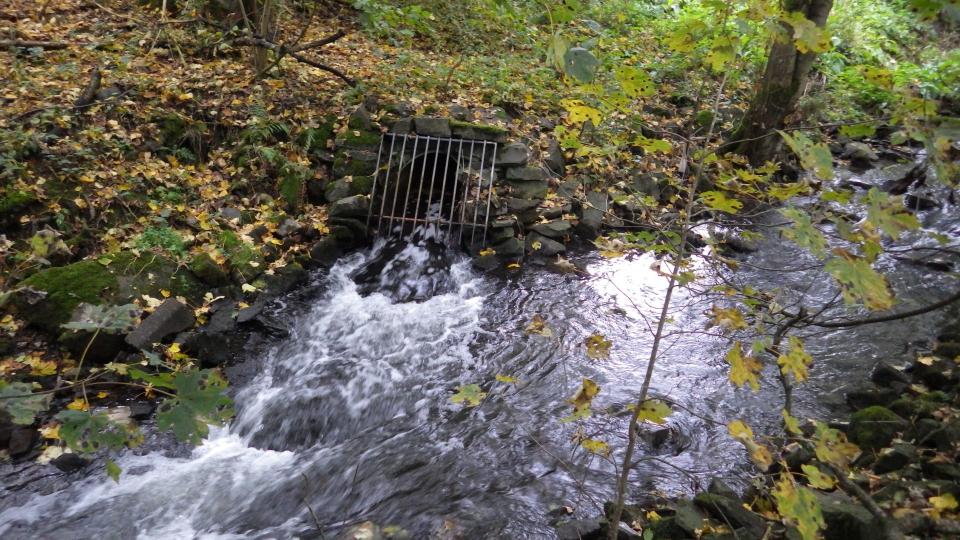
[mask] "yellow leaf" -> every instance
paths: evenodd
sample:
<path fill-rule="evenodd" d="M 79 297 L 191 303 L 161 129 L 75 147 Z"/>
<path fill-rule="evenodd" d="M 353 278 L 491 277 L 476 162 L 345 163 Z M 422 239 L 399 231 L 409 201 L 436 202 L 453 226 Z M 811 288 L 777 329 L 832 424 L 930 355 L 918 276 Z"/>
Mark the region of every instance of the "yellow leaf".
<path fill-rule="evenodd" d="M 810 464 L 806 464 L 801 466 L 802 471 L 807 477 L 808 484 L 815 489 L 828 490 L 833 489 L 836 485 L 836 480 L 830 475 L 825 473 L 815 466 Z"/>
<path fill-rule="evenodd" d="M 589 439 L 585 439 L 580 442 L 580 445 L 589 452 L 595 454 L 600 455 L 605 457 L 610 455 L 610 448 L 608 444 L 599 440 Z"/>
<path fill-rule="evenodd" d="M 583 378 L 581 387 L 573 397 L 567 402 L 573 405 L 574 409 L 573 414 L 560 420 L 565 422 L 588 417 L 591 413 L 590 408 L 593 400 L 599 392 L 601 388 L 594 382 L 587 378 Z"/>
<path fill-rule="evenodd" d="M 39 431 L 42 437 L 46 439 L 60 439 L 60 424 L 50 424 L 41 428 Z"/>
<path fill-rule="evenodd" d="M 495 249 L 490 248 L 486 248 L 482 250 L 479 253 L 480 256 L 486 256 L 495 255 L 496 253 Z"/>
<path fill-rule="evenodd" d="M 509 263 L 506 268 L 509 269 L 513 270 L 521 268 L 521 267 L 519 263 Z"/>
<path fill-rule="evenodd" d="M 574 124 L 581 124 L 589 119 L 594 125 L 598 125 L 602 120 L 602 113 L 597 109 L 587 105 L 583 101 L 566 99 L 560 102 L 568 112 L 569 116 L 570 122 Z"/>
<path fill-rule="evenodd" d="M 641 405 L 638 417 L 638 421 L 649 421 L 653 423 L 663 425 L 666 421 L 666 417 L 673 413 L 670 407 L 664 402 L 657 400 L 648 399 Z M 636 405 L 631 405 L 631 409 Z"/>
<path fill-rule="evenodd" d="M 525 328 L 525 333 L 530 334 L 534 334 L 546 337 L 553 337 L 553 330 L 547 324 L 544 318 L 540 314 L 535 314 L 530 324 Z"/>
<path fill-rule="evenodd" d="M 171 294 L 172 293 L 168 290 L 164 290 L 162 289 L 161 288 L 160 293 L 163 298 L 169 298 Z"/>
<path fill-rule="evenodd" d="M 516 377 L 498 374 L 494 378 L 499 382 L 510 384 L 516 384 L 519 382 Z"/>
<path fill-rule="evenodd" d="M 792 416 L 784 409 L 782 411 L 782 415 L 786 429 L 790 433 L 796 435 L 802 434 L 798 420 Z"/>
<path fill-rule="evenodd" d="M 734 420 L 728 424 L 728 431 L 731 436 L 739 441 L 748 440 L 753 441 L 754 436 L 751 428 L 743 422 L 739 420 Z"/>
<path fill-rule="evenodd" d="M 89 410 L 89 404 L 82 398 L 77 398 L 67 405 L 67 409 L 73 410 L 84 411 Z"/>
<path fill-rule="evenodd" d="M 612 343 L 599 333 L 595 333 L 587 338 L 584 343 L 586 347 L 586 353 L 588 357 L 596 360 L 608 358 Z"/>
<path fill-rule="evenodd" d="M 935 518 L 939 518 L 942 512 L 949 512 L 958 509 L 958 503 L 954 496 L 948 492 L 943 495 L 930 497 L 928 500 L 933 508 L 931 513 Z"/>
<path fill-rule="evenodd" d="M 252 285 L 248 284 L 249 283 L 245 283 L 241 285 L 241 290 L 248 293 L 252 292 L 256 292 L 258 289 Z"/>
<path fill-rule="evenodd" d="M 719 327 L 723 332 L 727 332 L 747 328 L 747 323 L 742 314 L 737 308 L 721 308 L 715 305 L 710 309 L 711 320 L 708 327 L 713 326 Z"/>
<path fill-rule="evenodd" d="M 759 391 L 759 374 L 762 368 L 762 364 L 753 356 L 743 356 L 741 342 L 736 342 L 726 356 L 726 360 L 731 366 L 729 378 L 734 385 L 738 387 L 743 387 L 747 383 L 754 392 Z"/>
<path fill-rule="evenodd" d="M 805 382 L 808 376 L 808 367 L 812 362 L 812 357 L 804 350 L 802 341 L 798 337 L 791 336 L 789 339 L 789 346 L 787 354 L 781 354 L 778 358 L 778 364 L 783 375 L 792 374 L 797 382 Z"/>
<path fill-rule="evenodd" d="M 96 395 L 97 398 L 101 399 L 105 398 L 109 396 L 109 394 L 108 392 L 100 391 L 102 392 L 98 392 Z"/>

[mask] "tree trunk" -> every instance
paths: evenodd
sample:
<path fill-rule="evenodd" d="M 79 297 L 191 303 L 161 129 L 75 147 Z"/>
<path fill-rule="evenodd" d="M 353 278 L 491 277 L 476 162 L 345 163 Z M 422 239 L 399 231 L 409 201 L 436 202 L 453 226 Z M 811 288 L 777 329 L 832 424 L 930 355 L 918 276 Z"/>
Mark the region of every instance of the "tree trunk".
<path fill-rule="evenodd" d="M 746 156 L 752 165 L 757 166 L 775 158 L 782 144 L 779 137 L 769 135 L 772 131 L 783 128 L 785 119 L 793 110 L 799 98 L 816 55 L 812 52 L 802 53 L 794 46 L 793 28 L 785 23 L 780 23 L 789 39 L 776 39 L 772 44 L 764 74 L 759 83 L 759 87 L 750 108 L 725 149 Z M 784 12 L 800 12 L 819 27 L 824 27 L 834 0 L 783 0 Z"/>

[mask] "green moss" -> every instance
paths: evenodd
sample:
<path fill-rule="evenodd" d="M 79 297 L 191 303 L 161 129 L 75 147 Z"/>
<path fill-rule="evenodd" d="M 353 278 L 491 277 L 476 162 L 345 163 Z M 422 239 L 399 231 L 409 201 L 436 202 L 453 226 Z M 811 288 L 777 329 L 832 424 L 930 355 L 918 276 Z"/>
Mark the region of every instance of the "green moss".
<path fill-rule="evenodd" d="M 366 159 L 359 159 L 347 152 L 338 152 L 335 158 L 334 165 L 334 175 L 339 178 L 346 176 L 351 176 L 356 177 L 361 176 L 370 175 L 376 170 L 376 162 Z"/>
<path fill-rule="evenodd" d="M 201 280 L 209 285 L 216 287 L 229 284 L 229 274 L 226 268 L 216 263 L 210 255 L 206 253 L 200 253 L 192 258 L 189 264 L 190 270 Z"/>
<path fill-rule="evenodd" d="M 68 321 L 74 309 L 82 302 L 100 304 L 103 296 L 118 285 L 117 277 L 106 267 L 95 261 L 83 261 L 69 265 L 42 270 L 20 283 L 20 287 L 29 287 L 46 293 L 46 297 L 32 304 L 29 295 L 23 294 L 17 295 L 16 302 L 21 315 L 29 322 L 50 332 L 57 332 L 60 325 Z"/>
<path fill-rule="evenodd" d="M 252 246 L 241 241 L 237 235 L 231 231 L 226 231 L 221 234 L 220 242 L 222 247 L 233 270 L 242 281 L 246 282 L 250 281 L 263 272 L 265 262 L 262 255 Z"/>
<path fill-rule="evenodd" d="M 896 435 L 906 427 L 906 421 L 888 408 L 880 406 L 871 406 L 856 412 L 852 416 L 848 435 L 851 441 L 866 450 L 877 450 L 890 444 Z"/>
<path fill-rule="evenodd" d="M 454 137 L 477 140 L 484 140 L 496 142 L 505 142 L 508 134 L 507 130 L 498 126 L 472 123 L 454 120 L 450 120 L 451 131 Z"/>
<path fill-rule="evenodd" d="M 375 147 L 379 145 L 381 137 L 380 133 L 364 131 L 348 130 L 335 141 L 338 147 L 358 148 L 367 147 Z"/>

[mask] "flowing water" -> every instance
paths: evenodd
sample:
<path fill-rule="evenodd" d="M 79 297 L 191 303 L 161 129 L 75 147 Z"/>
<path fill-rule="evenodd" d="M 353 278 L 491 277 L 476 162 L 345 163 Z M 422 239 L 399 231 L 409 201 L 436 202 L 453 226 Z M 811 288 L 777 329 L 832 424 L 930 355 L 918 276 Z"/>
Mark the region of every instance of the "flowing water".
<path fill-rule="evenodd" d="M 564 504 L 582 515 L 597 515 L 611 494 L 613 466 L 576 448 L 576 432 L 624 447 L 625 414 L 598 414 L 580 426 L 559 421 L 570 412 L 569 399 L 587 376 L 602 386 L 593 409 L 619 411 L 638 393 L 651 342 L 648 326 L 658 310 L 667 283 L 649 256 L 607 260 L 588 253 L 573 258 L 590 273 L 559 274 L 532 267 L 505 279 L 476 274 L 466 258 L 427 242 L 420 245 L 380 243 L 372 249 L 349 256 L 306 288 L 271 308 L 290 327 L 291 337 L 262 351 L 253 351 L 232 373 L 238 415 L 229 427 L 213 429 L 202 445 L 189 450 L 153 435 L 142 450 L 126 452 L 118 461 L 124 472 L 117 485 L 95 467 L 83 477 L 37 489 L 0 493 L 0 535 L 4 538 L 335 538 L 339 530 L 365 520 L 404 528 L 415 538 L 461 534 L 463 538 L 554 538 L 548 511 Z M 750 469 L 741 447 L 730 439 L 723 424 L 734 418 L 747 418 L 757 431 L 773 431 L 782 401 L 771 367 L 758 394 L 730 387 L 723 357 L 730 343 L 705 331 L 707 303 L 698 303 L 680 293 L 652 390 L 679 403 L 665 430 L 646 429 L 632 488 L 634 496 L 655 492 L 685 494 L 718 476 L 738 485 Z M 828 415 L 848 385 L 860 383 L 878 359 L 902 360 L 907 342 L 929 336 L 940 316 L 932 315 L 886 325 L 810 334 L 806 346 L 817 359 L 809 382 L 798 390 L 796 409 L 799 416 Z M 735 279 L 804 293 L 807 306 L 834 297 L 829 281 L 812 271 L 783 274 L 780 270 L 805 264 L 798 250 L 772 236 L 745 259 Z M 889 262 L 894 288 L 913 290 L 901 300 L 909 307 L 940 298 L 945 278 L 931 269 Z M 457 386 L 478 382 L 488 394 L 481 406 L 467 409 L 448 400 Z M 613 341 L 610 359 L 595 361 L 585 357 L 583 340 L 596 331 Z M 925 215 L 925 225 L 956 234 L 957 218 L 947 211 Z M 524 329 L 536 313 L 544 317 L 554 332 L 552 337 L 526 335 Z M 517 377 L 517 385 L 495 382 L 497 374 Z"/>

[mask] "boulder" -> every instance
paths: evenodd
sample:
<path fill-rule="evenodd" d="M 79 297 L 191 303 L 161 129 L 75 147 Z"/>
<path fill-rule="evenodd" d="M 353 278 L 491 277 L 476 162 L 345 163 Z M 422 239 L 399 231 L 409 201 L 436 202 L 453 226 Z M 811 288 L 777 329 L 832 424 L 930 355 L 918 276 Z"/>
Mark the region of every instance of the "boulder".
<path fill-rule="evenodd" d="M 373 129 L 373 125 L 370 113 L 362 103 L 354 111 L 350 116 L 348 120 L 348 128 L 356 130 L 362 130 L 369 131 Z"/>
<path fill-rule="evenodd" d="M 873 466 L 874 471 L 879 474 L 883 474 L 899 470 L 906 466 L 916 459 L 916 449 L 914 445 L 903 443 L 896 443 L 891 447 L 880 452 Z"/>
<path fill-rule="evenodd" d="M 509 212 L 513 214 L 520 214 L 534 209 L 539 205 L 539 201 L 536 200 L 517 198 L 508 197 L 504 199 L 506 203 Z"/>
<path fill-rule="evenodd" d="M 586 192 L 586 200 L 582 209 L 582 214 L 578 226 L 578 232 L 588 240 L 594 240 L 599 234 L 603 224 L 604 217 L 608 208 L 608 199 L 606 193 L 591 191 Z"/>
<path fill-rule="evenodd" d="M 309 253 L 311 261 L 322 267 L 328 268 L 333 266 L 338 259 L 343 255 L 343 251 L 338 244 L 335 238 L 329 236 L 320 239 L 312 246 Z"/>
<path fill-rule="evenodd" d="M 330 217 L 361 217 L 365 219 L 368 213 L 369 207 L 369 201 L 367 197 L 363 195 L 355 195 L 337 201 L 330 205 L 328 212 Z"/>
<path fill-rule="evenodd" d="M 588 519 L 572 520 L 561 523 L 556 528 L 557 536 L 558 540 L 600 540 L 604 537 L 603 532 L 603 522 L 601 518 L 590 518 Z"/>
<path fill-rule="evenodd" d="M 867 407 L 878 405 L 886 407 L 895 401 L 900 397 L 900 391 L 893 388 L 885 387 L 878 387 L 870 382 L 857 386 L 849 391 L 845 397 L 848 404 L 854 409 L 863 409 Z"/>
<path fill-rule="evenodd" d="M 159 343 L 166 337 L 180 332 L 193 326 L 196 320 L 190 308 L 174 298 L 168 298 L 132 332 L 128 334 L 125 340 L 129 345 L 139 349 L 149 349 L 153 343 Z"/>
<path fill-rule="evenodd" d="M 160 298 L 162 289 L 168 291 L 174 296 L 183 296 L 189 301 L 200 303 L 208 287 L 199 281 L 192 272 L 183 269 L 175 262 L 155 254 L 139 255 L 129 252 L 121 252 L 115 256 L 83 261 L 60 267 L 49 268 L 36 273 L 18 284 L 22 288 L 13 296 L 13 301 L 22 317 L 33 325 L 54 334 L 60 333 L 60 325 L 68 321 L 80 302 L 96 305 L 109 304 L 121 305 L 130 303 L 144 294 Z"/>
<path fill-rule="evenodd" d="M 413 128 L 413 122 L 411 118 L 402 118 L 394 122 L 390 130 L 390 133 L 405 135 L 411 133 Z"/>
<path fill-rule="evenodd" d="M 907 422 L 890 410 L 882 406 L 871 406 L 854 413 L 851 417 L 848 435 L 850 440 L 864 450 L 876 450 L 888 446 L 895 437 L 907 427 Z"/>
<path fill-rule="evenodd" d="M 230 282 L 230 277 L 229 272 L 226 267 L 217 263 L 208 253 L 199 253 L 194 256 L 188 265 L 189 270 L 206 284 L 214 287 L 218 287 L 226 285 Z"/>
<path fill-rule="evenodd" d="M 284 238 L 291 236 L 298 233 L 302 229 L 302 225 L 294 219 L 286 218 L 276 230 L 277 237 Z"/>
<path fill-rule="evenodd" d="M 543 161 L 545 166 L 556 176 L 562 176 L 565 171 L 565 159 L 561 147 L 556 139 L 550 138 L 545 149 Z"/>
<path fill-rule="evenodd" d="M 85 468 L 90 462 L 90 460 L 86 459 L 75 453 L 69 452 L 62 454 L 49 462 L 59 470 L 65 473 L 69 474 Z"/>
<path fill-rule="evenodd" d="M 522 257 L 524 251 L 524 247 L 520 240 L 514 237 L 512 237 L 494 245 L 493 248 L 499 257 L 509 259 L 513 258 L 514 259 Z"/>
<path fill-rule="evenodd" d="M 908 194 L 904 196 L 904 206 L 908 209 L 914 211 L 927 211 L 939 208 L 942 206 L 939 202 L 929 197 L 917 194 Z"/>
<path fill-rule="evenodd" d="M 870 512 L 841 493 L 827 493 L 815 491 L 826 526 L 822 536 L 826 540 L 873 540 L 882 537 L 882 531 Z"/>
<path fill-rule="evenodd" d="M 685 499 L 677 502 L 675 509 L 674 519 L 678 528 L 685 532 L 688 537 L 697 537 L 696 531 L 704 528 L 704 521 L 708 518 L 699 508 L 690 501 Z"/>
<path fill-rule="evenodd" d="M 553 239 L 562 239 L 572 228 L 570 222 L 565 220 L 560 219 L 536 224 L 530 227 L 531 230 L 541 235 L 549 237 Z"/>
<path fill-rule="evenodd" d="M 413 124 L 415 130 L 418 135 L 436 137 L 449 138 L 452 134 L 449 120 L 445 118 L 431 117 L 414 117 Z"/>
<path fill-rule="evenodd" d="M 841 158 L 848 159 L 854 164 L 859 166 L 868 167 L 874 162 L 878 161 L 879 157 L 870 146 L 865 143 L 859 142 L 848 142 L 844 147 Z"/>
<path fill-rule="evenodd" d="M 451 121 L 450 126 L 453 137 L 468 140 L 488 141 L 500 143 L 505 143 L 508 132 L 504 129 L 496 126 L 471 123 L 460 121 Z"/>
<path fill-rule="evenodd" d="M 889 386 L 894 383 L 909 384 L 909 379 L 903 371 L 886 362 L 880 362 L 874 367 L 870 377 L 872 382 L 880 386 Z"/>
<path fill-rule="evenodd" d="M 561 243 L 536 233 L 532 233 L 526 236 L 526 249 L 531 254 L 543 257 L 550 257 L 566 252 L 565 246 Z"/>
<path fill-rule="evenodd" d="M 502 146 L 498 152 L 496 164 L 501 167 L 520 167 L 527 164 L 529 157 L 528 149 L 526 145 L 519 143 L 513 143 Z"/>
<path fill-rule="evenodd" d="M 746 509 L 738 498 L 732 498 L 712 493 L 705 493 L 701 492 L 694 497 L 694 504 L 722 523 L 728 523 L 735 529 L 745 528 L 749 532 L 751 537 L 755 536 L 758 538 L 762 536 L 766 528 L 765 520 L 759 515 Z"/>
<path fill-rule="evenodd" d="M 548 178 L 547 171 L 538 167 L 515 167 L 507 170 L 506 176 L 507 180 L 518 181 L 543 181 Z"/>
<path fill-rule="evenodd" d="M 546 182 L 542 181 L 510 181 L 508 184 L 512 194 L 519 198 L 532 200 L 535 199 L 542 199 L 546 197 L 548 190 L 548 186 Z"/>

